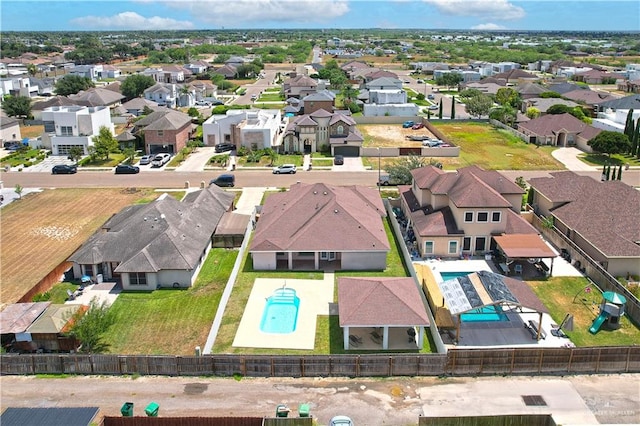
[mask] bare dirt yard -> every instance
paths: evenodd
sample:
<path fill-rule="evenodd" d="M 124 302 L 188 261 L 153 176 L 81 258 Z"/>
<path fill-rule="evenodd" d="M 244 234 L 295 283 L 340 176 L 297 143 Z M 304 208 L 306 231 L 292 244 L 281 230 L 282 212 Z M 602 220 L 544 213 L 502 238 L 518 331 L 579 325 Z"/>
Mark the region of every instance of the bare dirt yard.
<path fill-rule="evenodd" d="M 365 138 L 364 143 L 365 146 L 385 147 L 422 147 L 421 141 L 410 141 L 405 137 L 409 136 L 425 135 L 431 137 L 435 137 L 428 129 L 424 128 L 418 130 L 414 130 L 410 128 L 403 128 L 401 124 L 377 124 L 373 125 L 358 125 L 358 128 Z"/>
<path fill-rule="evenodd" d="M 31 193 L 3 207 L 0 222 L 0 274 L 2 284 L 0 290 L 0 308 L 7 304 L 16 302 L 51 271 L 63 262 L 112 215 L 124 207 L 145 198 L 150 200 L 158 196 L 149 189 L 47 189 L 38 193 Z"/>

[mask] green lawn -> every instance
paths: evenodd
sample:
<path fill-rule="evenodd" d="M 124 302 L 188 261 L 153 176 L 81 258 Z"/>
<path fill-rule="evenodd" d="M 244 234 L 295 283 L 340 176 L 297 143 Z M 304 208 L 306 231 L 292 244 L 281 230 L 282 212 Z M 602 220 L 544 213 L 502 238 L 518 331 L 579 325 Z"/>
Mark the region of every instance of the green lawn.
<path fill-rule="evenodd" d="M 446 168 L 453 169 L 475 164 L 485 169 L 496 170 L 556 170 L 563 169 L 562 164 L 553 158 L 550 153 L 556 148 L 540 146 L 525 143 L 505 130 L 483 123 L 440 123 L 431 123 L 439 130 L 455 145 L 460 146 L 460 157 L 456 159 L 442 159 Z"/>
<path fill-rule="evenodd" d="M 285 164 L 293 164 L 300 168 L 303 164 L 303 155 L 288 155 L 280 154 L 277 158 L 273 163 L 273 167 Z M 247 162 L 247 156 L 240 156 L 236 157 L 238 165 L 244 167 L 271 167 L 271 161 L 268 156 L 262 156 L 259 162 Z"/>
<path fill-rule="evenodd" d="M 577 155 L 579 159 L 588 164 L 597 166 L 612 165 L 623 165 L 628 164 L 631 166 L 640 166 L 640 159 L 634 156 L 629 155 L 615 154 L 608 156 L 603 154 L 593 153 L 586 153 Z"/>
<path fill-rule="evenodd" d="M 118 354 L 163 354 L 192 355 L 196 346 L 203 346 L 210 330 L 222 292 L 227 282 L 228 277 L 239 252 L 222 249 L 212 249 L 194 286 L 188 289 L 164 289 L 151 292 L 122 292 L 111 307 L 116 317 L 115 323 L 103 337 L 109 353 Z"/>
<path fill-rule="evenodd" d="M 278 92 L 263 92 L 259 97 L 257 101 L 258 102 L 283 102 L 284 100 L 283 96 Z"/>
<path fill-rule="evenodd" d="M 602 300 L 600 291 L 593 285 L 589 293 L 585 292 L 585 288 L 589 286 L 589 280 L 579 277 L 557 277 L 544 281 L 529 282 L 529 284 L 540 299 L 548 308 L 552 317 L 557 324 L 561 323 L 567 313 L 573 314 L 574 331 L 565 331 L 573 343 L 577 346 L 587 347 L 592 346 L 618 346 L 637 345 L 640 340 L 640 330 L 624 315 L 621 320 L 621 328 L 617 330 L 609 330 L 601 329 L 595 336 L 589 332 L 589 328 L 599 312 L 599 306 Z"/>

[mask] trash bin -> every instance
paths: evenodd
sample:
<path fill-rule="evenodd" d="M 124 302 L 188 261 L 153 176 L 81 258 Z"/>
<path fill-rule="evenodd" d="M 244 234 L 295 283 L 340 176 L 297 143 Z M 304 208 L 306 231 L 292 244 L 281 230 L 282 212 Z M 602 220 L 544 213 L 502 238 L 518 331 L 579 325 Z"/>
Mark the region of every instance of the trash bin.
<path fill-rule="evenodd" d="M 153 402 L 149 403 L 145 409 L 145 411 L 146 415 L 150 417 L 156 417 L 158 416 L 159 406 L 157 403 Z"/>
<path fill-rule="evenodd" d="M 127 403 L 124 403 L 121 409 L 121 413 L 123 417 L 133 417 L 134 413 L 134 403 L 130 402 L 125 402 Z"/>
<path fill-rule="evenodd" d="M 276 417 L 288 417 L 289 411 L 290 411 L 288 407 L 286 405 L 282 404 L 281 404 L 277 406 L 276 411 Z"/>
<path fill-rule="evenodd" d="M 309 404 L 303 403 L 304 404 L 300 404 L 298 408 L 298 413 L 299 417 L 309 417 L 310 415 L 310 408 Z"/>

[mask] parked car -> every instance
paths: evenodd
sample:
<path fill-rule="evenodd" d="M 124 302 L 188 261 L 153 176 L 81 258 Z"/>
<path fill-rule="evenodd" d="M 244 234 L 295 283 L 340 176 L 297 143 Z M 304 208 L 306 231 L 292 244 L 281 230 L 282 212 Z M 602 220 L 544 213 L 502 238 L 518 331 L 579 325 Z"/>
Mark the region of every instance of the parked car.
<path fill-rule="evenodd" d="M 297 169 L 295 165 L 291 164 L 283 164 L 283 165 L 276 167 L 274 167 L 272 173 L 275 174 L 295 174 Z"/>
<path fill-rule="evenodd" d="M 216 185 L 220 187 L 234 187 L 235 185 L 235 176 L 232 174 L 223 174 L 210 181 L 209 185 Z"/>
<path fill-rule="evenodd" d="M 53 166 L 52 170 L 52 174 L 73 174 L 77 173 L 77 167 L 76 165 L 72 165 L 60 164 L 62 165 L 57 165 Z"/>
<path fill-rule="evenodd" d="M 154 157 L 151 163 L 152 167 L 161 167 L 170 161 L 171 155 L 168 153 L 159 153 L 154 156 Z"/>
<path fill-rule="evenodd" d="M 424 124 L 422 123 L 417 123 L 412 126 L 413 131 L 414 130 L 418 130 L 424 128 Z"/>
<path fill-rule="evenodd" d="M 216 153 L 220 153 L 230 151 L 237 149 L 236 148 L 234 144 L 227 143 L 223 143 L 221 144 L 215 145 L 215 149 L 214 149 Z"/>
<path fill-rule="evenodd" d="M 399 182 L 391 179 L 390 175 L 386 174 L 381 174 L 377 183 L 378 186 L 386 186 L 402 184 L 402 182 Z M 408 182 L 409 184 L 412 182 Z"/>
<path fill-rule="evenodd" d="M 430 110 L 438 110 L 439 108 L 439 106 L 437 105 L 431 105 L 427 108 Z"/>
<path fill-rule="evenodd" d="M 339 416 L 335 416 L 330 420 L 329 425 L 330 426 L 354 426 L 353 422 L 349 417 L 340 415 Z"/>
<path fill-rule="evenodd" d="M 334 165 L 343 165 L 344 163 L 344 159 L 343 155 L 339 155 L 339 154 L 334 156 Z"/>
<path fill-rule="evenodd" d="M 419 79 L 417 81 L 418 84 L 422 84 L 425 82 L 423 80 Z"/>
<path fill-rule="evenodd" d="M 402 125 L 403 128 L 411 128 L 415 123 L 416 122 L 412 121 L 408 120 L 410 121 L 405 121 Z"/>
<path fill-rule="evenodd" d="M 430 139 L 428 140 L 423 141 L 423 146 L 433 147 L 437 147 L 442 145 L 443 143 L 444 142 L 438 139 Z"/>
<path fill-rule="evenodd" d="M 197 101 L 196 100 L 195 105 L 200 106 L 207 106 L 207 107 L 211 106 L 211 102 L 207 101 Z"/>
<path fill-rule="evenodd" d="M 121 164 L 115 167 L 115 174 L 135 174 L 139 173 L 140 169 L 138 166 L 136 166 L 125 164 Z"/>
<path fill-rule="evenodd" d="M 252 94 L 251 96 L 251 100 L 254 101 L 258 99 L 258 96 L 256 94 Z"/>
<path fill-rule="evenodd" d="M 427 94 L 427 99 L 431 100 L 435 99 L 435 96 L 433 94 L 429 94 L 428 96 Z"/>
<path fill-rule="evenodd" d="M 139 163 L 141 165 L 147 165 L 151 163 L 153 156 L 151 155 L 144 155 L 140 158 Z"/>

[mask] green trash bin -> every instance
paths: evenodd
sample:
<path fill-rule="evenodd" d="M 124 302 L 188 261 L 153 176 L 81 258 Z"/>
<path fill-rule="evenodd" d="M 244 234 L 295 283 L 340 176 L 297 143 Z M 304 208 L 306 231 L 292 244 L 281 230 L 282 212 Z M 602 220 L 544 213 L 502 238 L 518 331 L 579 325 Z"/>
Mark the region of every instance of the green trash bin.
<path fill-rule="evenodd" d="M 145 409 L 145 411 L 146 415 L 150 417 L 156 417 L 158 416 L 159 406 L 157 403 L 153 402 L 149 403 Z"/>
<path fill-rule="evenodd" d="M 134 413 L 134 403 L 130 402 L 125 402 L 127 403 L 124 403 L 121 409 L 121 413 L 123 417 L 133 417 Z"/>
<path fill-rule="evenodd" d="M 310 415 L 310 408 L 309 404 L 303 403 L 299 405 L 298 409 L 298 413 L 299 417 L 309 417 Z"/>
<path fill-rule="evenodd" d="M 286 405 L 282 404 L 281 404 L 276 407 L 276 417 L 288 417 L 290 410 Z"/>

